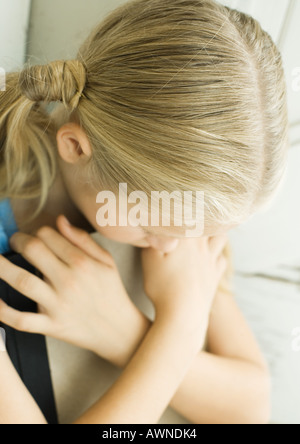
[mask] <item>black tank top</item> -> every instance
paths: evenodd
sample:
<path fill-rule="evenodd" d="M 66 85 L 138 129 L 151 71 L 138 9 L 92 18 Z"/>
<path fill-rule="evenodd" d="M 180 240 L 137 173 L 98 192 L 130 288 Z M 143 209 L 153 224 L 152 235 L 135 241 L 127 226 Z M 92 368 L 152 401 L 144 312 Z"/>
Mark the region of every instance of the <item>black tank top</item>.
<path fill-rule="evenodd" d="M 58 424 L 57 414 L 51 377 L 45 336 L 20 332 L 0 322 L 0 327 L 4 328 L 6 336 L 6 348 L 14 366 L 23 382 L 33 397 L 47 420 L 48 424 Z M 2 300 L 10 306 L 20 311 L 33 312 L 37 312 L 37 304 L 21 294 L 12 288 L 6 283 L 0 279 L 0 296 Z M 13 253 L 7 253 L 3 255 L 14 264 L 36 275 L 38 271 L 20 255 Z"/>

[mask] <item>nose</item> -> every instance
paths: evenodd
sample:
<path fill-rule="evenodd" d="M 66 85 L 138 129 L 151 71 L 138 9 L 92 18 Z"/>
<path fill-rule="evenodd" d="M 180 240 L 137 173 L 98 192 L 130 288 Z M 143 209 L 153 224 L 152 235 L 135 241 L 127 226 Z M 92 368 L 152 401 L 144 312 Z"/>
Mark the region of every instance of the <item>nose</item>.
<path fill-rule="evenodd" d="M 151 247 L 164 253 L 169 253 L 173 251 L 177 248 L 179 241 L 178 239 L 167 239 L 162 237 L 156 236 L 149 236 L 148 235 L 147 240 Z"/>

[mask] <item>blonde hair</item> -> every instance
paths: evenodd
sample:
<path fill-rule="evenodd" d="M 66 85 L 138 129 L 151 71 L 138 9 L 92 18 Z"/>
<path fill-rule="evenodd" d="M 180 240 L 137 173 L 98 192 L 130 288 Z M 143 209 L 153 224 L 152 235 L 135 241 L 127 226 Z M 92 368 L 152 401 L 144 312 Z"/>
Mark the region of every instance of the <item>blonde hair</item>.
<path fill-rule="evenodd" d="M 93 30 L 78 52 L 76 60 L 56 61 L 44 66 L 27 66 L 19 73 L 7 74 L 7 91 L 0 95 L 0 198 L 40 198 L 39 212 L 44 205 L 56 171 L 55 133 L 59 126 L 70 121 L 78 122 L 86 133 L 93 149 L 89 175 L 96 187 L 98 183 L 117 191 L 120 182 L 128 183 L 129 191 L 142 190 L 150 195 L 151 190 L 205 191 L 205 225 L 210 226 L 224 226 L 242 223 L 271 200 L 275 196 L 286 171 L 288 140 L 288 124 L 286 100 L 286 87 L 281 56 L 271 38 L 252 17 L 223 6 L 212 0 L 134 0 L 118 8 Z M 61 102 L 52 117 L 46 110 L 45 104 L 54 101 Z"/>

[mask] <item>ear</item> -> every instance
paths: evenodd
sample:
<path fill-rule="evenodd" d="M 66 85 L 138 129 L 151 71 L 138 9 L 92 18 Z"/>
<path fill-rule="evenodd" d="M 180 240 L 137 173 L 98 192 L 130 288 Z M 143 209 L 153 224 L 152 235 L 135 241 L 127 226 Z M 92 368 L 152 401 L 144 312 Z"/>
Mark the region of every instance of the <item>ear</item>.
<path fill-rule="evenodd" d="M 56 137 L 58 150 L 61 158 L 66 162 L 71 164 L 75 164 L 83 160 L 88 160 L 92 155 L 92 150 L 88 139 L 84 131 L 78 124 L 74 123 L 69 123 L 62 126 L 57 133 Z"/>

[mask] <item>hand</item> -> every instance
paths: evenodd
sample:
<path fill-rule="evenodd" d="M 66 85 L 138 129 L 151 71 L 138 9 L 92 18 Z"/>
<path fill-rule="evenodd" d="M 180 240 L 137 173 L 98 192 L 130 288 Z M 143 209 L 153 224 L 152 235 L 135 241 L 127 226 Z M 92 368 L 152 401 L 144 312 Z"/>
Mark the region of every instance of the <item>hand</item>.
<path fill-rule="evenodd" d="M 175 315 L 181 317 L 184 325 L 189 324 L 199 325 L 200 313 L 204 321 L 203 327 L 206 331 L 211 307 L 220 281 L 227 267 L 227 261 L 222 253 L 228 240 L 228 236 L 209 237 L 182 240 L 176 250 L 168 254 L 164 254 L 150 248 L 142 251 L 142 261 L 144 277 L 144 287 L 146 293 L 155 305 L 157 315 Z"/>
<path fill-rule="evenodd" d="M 23 313 L 19 312 L 0 301 L 0 320 L 5 324 L 22 331 L 47 335 L 93 351 L 105 359 L 117 364 L 122 355 L 123 347 L 128 347 L 131 324 L 135 318 L 137 309 L 127 294 L 113 259 L 109 253 L 103 249 L 85 232 L 69 225 L 61 216 L 58 220 L 58 226 L 64 237 L 52 228 L 44 227 L 37 232 L 36 237 L 18 233 L 11 238 L 11 244 L 14 250 L 22 255 L 44 275 L 44 281 L 22 269 L 0 256 L 0 277 L 18 291 L 36 302 L 39 307 L 39 313 Z"/>

